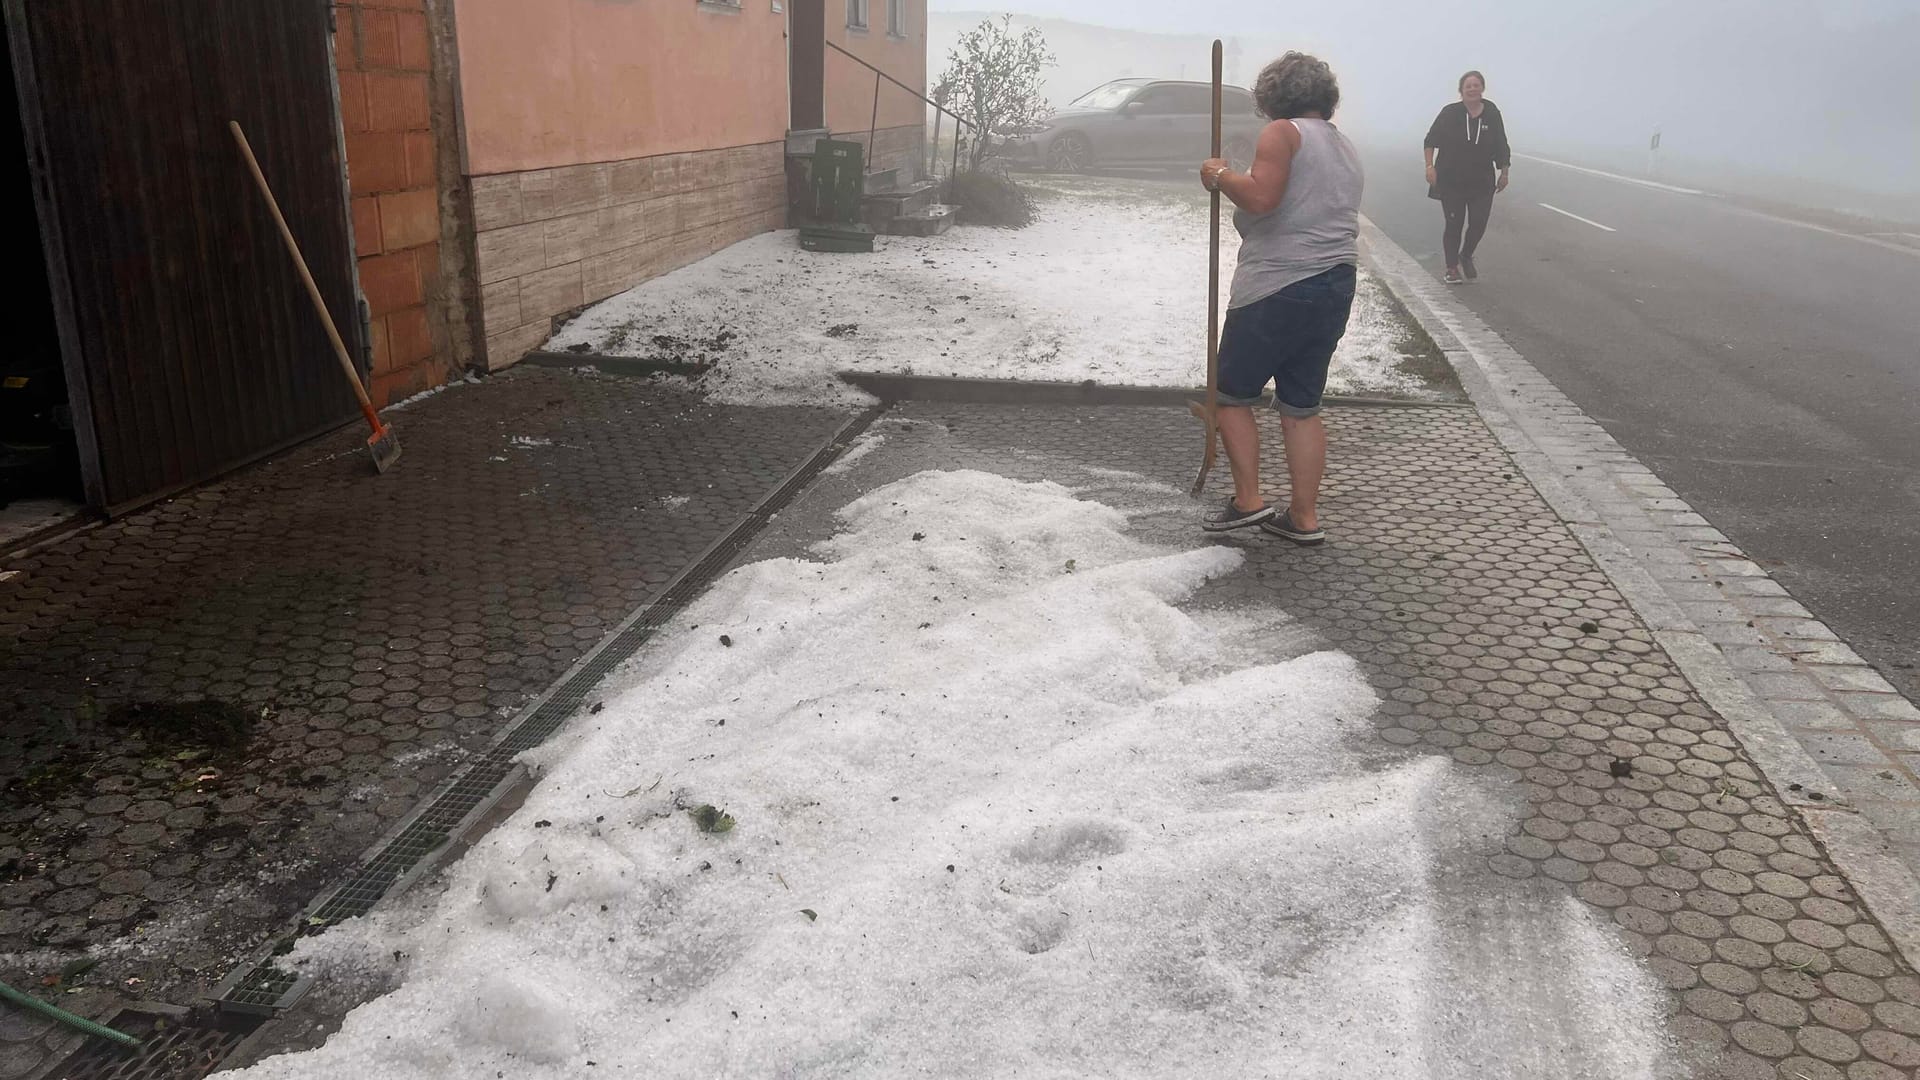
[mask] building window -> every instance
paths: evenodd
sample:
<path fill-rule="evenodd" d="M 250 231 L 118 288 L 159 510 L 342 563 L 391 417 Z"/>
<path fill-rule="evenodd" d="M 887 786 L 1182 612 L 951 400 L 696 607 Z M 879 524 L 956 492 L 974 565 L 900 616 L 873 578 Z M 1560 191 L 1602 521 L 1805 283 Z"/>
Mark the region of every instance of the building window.
<path fill-rule="evenodd" d="M 908 33 L 907 18 L 907 5 L 906 0 L 887 0 L 889 34 L 898 37 L 906 37 Z"/>
<path fill-rule="evenodd" d="M 850 28 L 863 30 L 869 27 L 869 0 L 847 0 L 847 23 Z"/>

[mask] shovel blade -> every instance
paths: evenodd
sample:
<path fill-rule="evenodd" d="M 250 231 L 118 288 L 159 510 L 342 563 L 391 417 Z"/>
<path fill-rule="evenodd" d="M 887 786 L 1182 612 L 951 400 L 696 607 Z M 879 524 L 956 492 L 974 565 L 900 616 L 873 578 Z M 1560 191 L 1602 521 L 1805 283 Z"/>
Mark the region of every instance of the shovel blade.
<path fill-rule="evenodd" d="M 1201 402 L 1190 402 L 1190 412 L 1201 421 L 1205 430 L 1205 448 L 1202 462 L 1190 493 L 1192 497 L 1198 498 L 1202 495 L 1208 478 L 1217 461 L 1218 439 L 1218 431 L 1216 414 Z"/>
<path fill-rule="evenodd" d="M 1190 492 L 1191 496 L 1197 499 L 1202 495 L 1207 481 L 1216 461 L 1216 447 L 1214 441 L 1209 439 L 1202 463 Z"/>
<path fill-rule="evenodd" d="M 367 445 L 377 473 L 385 473 L 397 463 L 401 455 L 401 447 L 395 434 L 389 426 L 383 425 L 368 437 Z"/>

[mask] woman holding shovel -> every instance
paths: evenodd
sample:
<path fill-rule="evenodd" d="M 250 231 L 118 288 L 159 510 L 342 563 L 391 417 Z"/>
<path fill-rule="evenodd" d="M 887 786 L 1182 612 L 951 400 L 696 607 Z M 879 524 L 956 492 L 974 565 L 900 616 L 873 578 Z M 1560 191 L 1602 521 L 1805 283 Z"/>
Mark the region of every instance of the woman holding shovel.
<path fill-rule="evenodd" d="M 1340 98 L 1337 81 L 1325 61 L 1290 51 L 1261 72 L 1253 91 L 1258 106 L 1271 121 L 1260 136 L 1252 165 L 1246 174 L 1233 172 L 1225 160 L 1213 157 L 1201 165 L 1201 184 L 1235 203 L 1234 224 L 1242 239 L 1219 349 L 1217 425 L 1233 474 L 1235 494 L 1202 521 L 1208 532 L 1255 526 L 1300 545 L 1324 542 L 1316 505 L 1327 452 L 1320 405 L 1333 352 L 1345 332 L 1355 290 L 1358 220 L 1364 178 L 1356 150 L 1330 121 Z M 1274 388 L 1273 407 L 1280 415 L 1292 502 L 1279 514 L 1264 502 L 1259 479 L 1260 438 L 1252 411 L 1269 382 Z"/>

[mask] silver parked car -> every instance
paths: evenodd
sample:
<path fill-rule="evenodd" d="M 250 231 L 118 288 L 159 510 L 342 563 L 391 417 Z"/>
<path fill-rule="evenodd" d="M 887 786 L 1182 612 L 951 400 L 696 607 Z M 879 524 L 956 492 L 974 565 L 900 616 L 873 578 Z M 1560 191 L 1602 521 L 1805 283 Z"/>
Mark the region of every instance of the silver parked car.
<path fill-rule="evenodd" d="M 1056 172 L 1081 172 L 1100 167 L 1155 167 L 1198 164 L 1210 151 L 1211 85 L 1206 83 L 1129 78 L 1111 81 L 1079 97 L 1038 127 L 1002 133 L 995 149 L 999 156 L 1018 166 Z M 1257 112 L 1251 92 L 1232 86 L 1223 88 L 1223 154 L 1242 172 L 1251 162 L 1258 137 L 1267 120 Z"/>

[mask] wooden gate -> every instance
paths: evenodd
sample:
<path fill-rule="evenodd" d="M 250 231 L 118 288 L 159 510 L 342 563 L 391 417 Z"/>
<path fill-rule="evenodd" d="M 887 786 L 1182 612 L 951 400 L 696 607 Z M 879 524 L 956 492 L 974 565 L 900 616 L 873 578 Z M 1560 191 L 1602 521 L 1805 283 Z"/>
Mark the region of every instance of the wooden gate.
<path fill-rule="evenodd" d="M 229 119 L 244 125 L 341 331 L 358 357 L 360 335 L 326 0 L 3 0 L 89 500 L 109 512 L 150 500 L 337 425 L 356 411 L 324 335 L 227 131 Z"/>

